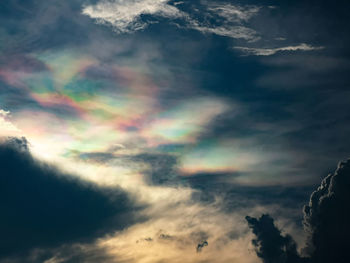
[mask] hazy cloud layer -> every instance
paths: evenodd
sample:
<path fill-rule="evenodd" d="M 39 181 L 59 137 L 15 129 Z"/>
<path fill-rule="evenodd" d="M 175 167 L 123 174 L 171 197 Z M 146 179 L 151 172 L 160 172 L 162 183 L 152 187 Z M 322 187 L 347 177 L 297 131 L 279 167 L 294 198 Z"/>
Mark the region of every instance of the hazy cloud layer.
<path fill-rule="evenodd" d="M 253 227 L 258 228 L 260 214 L 268 214 L 275 219 L 270 226 L 278 241 L 273 247 L 286 260 L 286 247 L 304 247 L 306 233 L 302 225 L 302 208 L 320 177 L 330 172 L 338 160 L 350 155 L 349 52 L 349 1 L 312 0 L 278 1 L 181 1 L 9 0 L 0 4 L 0 135 L 25 136 L 29 141 L 13 139 L 21 152 L 2 146 L 5 157 L 0 163 L 16 168 L 23 176 L 0 173 L 1 181 L 10 183 L 0 194 L 5 213 L 0 230 L 10 237 L 4 248 L 14 254 L 10 262 L 51 263 L 69 262 L 114 263 L 184 262 L 247 263 L 259 262 L 245 216 L 257 218 Z M 324 206 L 321 200 L 308 205 L 313 214 Z M 313 253 L 314 241 L 310 238 L 307 251 Z M 205 241 L 209 244 L 196 254 L 196 248 Z M 325 233 L 313 225 L 310 233 Z M 40 226 L 48 231 L 32 235 Z M 321 198 L 330 201 L 328 195 L 320 191 Z M 25 255 L 17 253 L 20 248 L 29 252 Z M 138 209 L 138 203 L 146 204 L 144 209 Z M 50 160 L 54 168 L 40 159 Z M 290 240 L 285 233 L 289 233 L 295 241 Z M 5 225 L 10 225 L 11 236 Z M 29 147 L 33 156 L 27 153 Z M 334 189 L 325 183 L 327 189 Z"/>

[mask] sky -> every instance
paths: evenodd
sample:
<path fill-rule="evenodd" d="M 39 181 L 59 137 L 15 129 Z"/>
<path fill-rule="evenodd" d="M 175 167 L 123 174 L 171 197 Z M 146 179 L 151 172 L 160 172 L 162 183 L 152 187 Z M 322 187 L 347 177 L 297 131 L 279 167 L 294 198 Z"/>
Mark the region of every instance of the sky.
<path fill-rule="evenodd" d="M 350 218 L 347 210 L 350 199 L 345 186 L 349 185 L 350 168 L 350 102 L 350 37 L 348 33 L 350 5 L 349 1 L 303 0 L 207 0 L 2 0 L 0 5 L 0 202 L 4 215 L 0 222 L 0 263 L 59 263 L 89 262 L 119 263 L 204 262 L 231 263 L 329 262 L 338 254 L 337 263 L 344 259 L 339 252 L 349 230 L 329 232 L 336 224 L 347 225 L 341 218 Z M 325 203 L 332 194 L 336 197 L 333 210 Z M 332 256 L 320 253 L 328 246 L 332 247 Z M 326 243 L 335 239 L 340 240 L 338 245 Z M 329 219 L 324 216 L 326 212 L 334 216 Z"/>

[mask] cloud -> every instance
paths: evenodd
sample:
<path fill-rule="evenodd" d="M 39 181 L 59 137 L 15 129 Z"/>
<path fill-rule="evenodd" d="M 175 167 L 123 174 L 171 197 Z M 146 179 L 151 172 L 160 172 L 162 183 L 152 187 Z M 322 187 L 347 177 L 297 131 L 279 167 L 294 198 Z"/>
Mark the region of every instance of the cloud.
<path fill-rule="evenodd" d="M 10 120 L 9 122 L 10 111 L 5 111 L 7 110 L 0 109 L 0 136 L 6 136 L 12 134 L 19 134 L 20 132 L 20 131 Z"/>
<path fill-rule="evenodd" d="M 348 246 L 348 241 L 350 234 L 349 220 L 350 216 L 349 206 L 350 200 L 350 159 L 339 163 L 337 169 L 333 174 L 329 174 L 326 178 L 322 180 L 321 185 L 312 194 L 310 198 L 309 204 L 304 207 L 304 229 L 308 235 L 306 245 L 301 252 L 307 257 L 303 258 L 297 254 L 295 241 L 288 235 L 282 236 L 280 230 L 275 226 L 272 218 L 268 215 L 263 215 L 258 219 L 247 216 L 246 219 L 249 225 L 256 237 L 252 242 L 256 249 L 257 254 L 265 263 L 280 262 L 313 262 L 322 263 L 337 262 L 344 263 L 349 261 Z"/>
<path fill-rule="evenodd" d="M 175 155 L 158 153 L 142 153 L 132 156 L 130 156 L 129 160 L 136 163 L 141 163 L 147 166 L 143 169 L 143 174 L 147 175 L 148 183 L 158 184 L 162 184 L 171 183 L 175 178 L 177 174 L 176 170 L 178 163 L 177 157 Z"/>
<path fill-rule="evenodd" d="M 232 48 L 242 52 L 246 55 L 267 56 L 273 55 L 277 53 L 277 52 L 286 51 L 311 51 L 324 49 L 324 47 L 320 46 L 313 46 L 303 43 L 298 45 L 292 46 L 281 47 L 275 48 L 259 48 L 239 47 L 234 47 Z"/>
<path fill-rule="evenodd" d="M 208 246 L 208 242 L 207 241 L 203 241 L 203 242 L 198 244 L 196 250 L 198 251 L 196 252 L 201 252 L 204 247 L 207 246 Z"/>
<path fill-rule="evenodd" d="M 95 19 L 98 24 L 104 24 L 111 25 L 117 33 L 126 33 L 141 30 L 147 27 L 150 22 L 146 22 L 141 19 L 141 15 L 152 15 L 170 18 L 178 18 L 184 15 L 183 13 L 174 6 L 168 4 L 169 0 L 133 0 L 129 1 L 117 0 L 112 1 L 110 0 L 103 0 L 94 5 L 85 6 L 82 11 L 83 14 Z"/>
<path fill-rule="evenodd" d="M 254 16 L 258 13 L 261 8 L 262 7 L 252 5 L 242 6 L 235 5 L 229 4 L 214 4 L 210 6 L 209 5 L 208 10 L 227 20 L 227 21 L 234 22 L 242 23 L 243 22 L 247 22 Z"/>
<path fill-rule="evenodd" d="M 209 33 L 216 34 L 216 35 L 228 37 L 236 39 L 242 39 L 253 42 L 258 40 L 260 39 L 257 35 L 256 31 L 250 28 L 242 26 L 223 25 L 221 26 L 207 26 L 201 25 L 196 21 L 192 21 L 191 25 L 190 27 L 203 33 Z"/>
<path fill-rule="evenodd" d="M 101 0 L 97 4 L 85 6 L 82 11 L 82 14 L 86 15 L 95 20 L 97 24 L 111 25 L 117 33 L 129 33 L 144 29 L 150 24 L 156 21 L 146 21 L 143 16 L 148 15 L 165 18 L 172 20 L 176 19 L 180 19 L 183 24 L 183 28 L 196 30 L 205 33 L 210 33 L 222 36 L 238 39 L 243 39 L 249 41 L 257 41 L 259 38 L 256 31 L 243 25 L 259 12 L 260 7 L 251 5 L 242 6 L 227 4 L 210 4 L 205 6 L 202 16 L 215 17 L 219 23 L 215 24 L 205 21 L 200 21 L 203 17 L 194 17 L 176 7 L 181 2 L 177 3 L 169 4 L 170 0 L 134 0 L 130 1 L 114 0 Z"/>
<path fill-rule="evenodd" d="M 0 109 L 0 115 L 1 117 L 5 117 L 11 113 L 8 111 L 6 111 L 2 109 Z"/>
<path fill-rule="evenodd" d="M 309 237 L 305 251 L 310 254 L 313 260 L 320 263 L 327 262 L 349 262 L 348 243 L 350 235 L 349 218 L 350 220 L 350 211 L 349 207 L 350 201 L 350 158 L 346 161 L 340 162 L 337 169 L 333 174 L 329 174 L 322 182 L 320 186 L 311 195 L 309 204 L 304 207 L 304 225 Z"/>
<path fill-rule="evenodd" d="M 258 257 L 261 258 L 264 263 L 277 263 L 291 262 L 295 263 L 300 261 L 297 251 L 296 243 L 295 242 L 290 235 L 281 236 L 281 232 L 274 224 L 274 220 L 269 215 L 265 214 L 258 219 L 247 216 L 246 219 L 256 238 L 251 241 L 254 246 Z"/>
<path fill-rule="evenodd" d="M 28 148 L 28 141 L 24 138 L 9 138 L 1 140 L 0 149 L 0 202 L 1 206 L 0 229 L 1 236 L 0 245 L 0 258 L 25 253 L 33 249 L 53 248 L 65 244 L 71 244 L 77 242 L 89 242 L 113 230 L 120 230 L 136 221 L 136 216 L 133 211 L 137 211 L 137 206 L 125 192 L 117 188 L 110 189 L 106 188 L 100 188 L 79 180 L 68 174 L 63 173 L 56 168 L 33 158 Z"/>
<path fill-rule="evenodd" d="M 75 152 L 73 153 L 75 160 L 114 166 L 120 166 L 127 167 L 131 169 L 135 169 L 143 174 L 147 183 L 156 185 L 163 184 L 171 184 L 176 181 L 177 177 L 178 156 L 172 154 L 164 153 L 160 153 L 142 152 L 135 154 L 129 154 L 105 152 Z"/>
<path fill-rule="evenodd" d="M 199 31 L 203 33 L 210 33 L 218 35 L 232 38 L 237 39 L 243 39 L 252 42 L 254 42 L 260 39 L 257 32 L 250 28 L 245 25 L 250 19 L 258 13 L 261 7 L 249 5 L 243 6 L 228 4 L 219 4 L 210 4 L 205 8 L 206 16 L 210 17 L 211 19 L 215 18 L 215 22 L 202 21 L 200 22 L 199 18 L 193 18 L 189 19 L 189 23 L 188 27 Z"/>

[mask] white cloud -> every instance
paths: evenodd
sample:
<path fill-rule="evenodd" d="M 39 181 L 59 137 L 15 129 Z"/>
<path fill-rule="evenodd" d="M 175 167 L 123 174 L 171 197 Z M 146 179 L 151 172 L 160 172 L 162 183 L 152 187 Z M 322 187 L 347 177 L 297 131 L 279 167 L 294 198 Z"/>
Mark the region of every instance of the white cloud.
<path fill-rule="evenodd" d="M 294 46 L 290 46 L 274 48 L 259 48 L 239 47 L 233 47 L 233 48 L 241 51 L 246 55 L 266 56 L 272 55 L 278 52 L 283 51 L 306 51 L 319 50 L 325 48 L 320 46 L 316 47 L 304 43 Z"/>
<path fill-rule="evenodd" d="M 240 6 L 228 4 L 224 4 L 222 5 L 217 5 L 209 7 L 208 10 L 227 20 L 227 21 L 234 22 L 248 22 L 252 17 L 258 13 L 261 8 L 262 7 L 254 6 Z"/>
<path fill-rule="evenodd" d="M 255 30 L 242 26 L 230 26 L 226 25 L 220 26 L 216 26 L 211 27 L 197 24 L 198 23 L 193 23 L 191 27 L 191 28 L 199 31 L 203 33 L 212 33 L 217 35 L 222 36 L 228 37 L 236 39 L 243 39 L 252 42 L 259 40 L 260 38 Z"/>
<path fill-rule="evenodd" d="M 130 1 L 122 0 L 103 0 L 94 5 L 89 5 L 84 7 L 82 13 L 96 20 L 97 23 L 111 25 L 118 32 L 123 33 L 141 30 L 148 26 L 148 23 L 141 20 L 141 15 L 155 15 L 170 18 L 178 18 L 184 15 L 181 11 L 174 6 L 168 4 L 169 0 L 128 0 Z"/>
<path fill-rule="evenodd" d="M 20 131 L 15 125 L 11 123 L 8 119 L 10 112 L 2 109 L 0 109 L 0 136 L 5 136 L 18 135 L 18 134 Z"/>
<path fill-rule="evenodd" d="M 9 115 L 11 113 L 8 111 L 6 111 L 2 109 L 0 109 L 0 117 L 5 117 Z"/>
<path fill-rule="evenodd" d="M 189 21 L 189 27 L 204 33 L 212 33 L 218 35 L 232 38 L 237 39 L 243 39 L 247 41 L 252 42 L 256 41 L 260 39 L 256 31 L 244 25 L 244 23 L 247 23 L 252 17 L 258 13 L 261 8 L 257 6 L 253 6 L 249 5 L 245 6 L 241 6 L 229 4 L 209 4 L 207 8 L 207 16 L 214 18 L 217 24 L 210 24 L 201 23 L 193 19 Z"/>
<path fill-rule="evenodd" d="M 256 31 L 243 25 L 260 10 L 260 7 L 254 6 L 237 6 L 229 4 L 217 5 L 212 4 L 207 6 L 203 14 L 204 15 L 217 18 L 218 24 L 201 22 L 196 18 L 190 17 L 190 15 L 176 8 L 184 2 L 177 2 L 170 5 L 168 0 L 102 0 L 96 4 L 84 7 L 82 13 L 96 20 L 97 24 L 104 24 L 112 26 L 117 33 L 130 33 L 139 30 L 145 29 L 151 22 L 142 20 L 142 15 L 152 15 L 172 19 L 176 19 L 181 18 L 185 24 L 182 28 L 197 30 L 203 33 L 209 33 L 236 39 L 244 39 L 251 42 L 259 39 Z"/>

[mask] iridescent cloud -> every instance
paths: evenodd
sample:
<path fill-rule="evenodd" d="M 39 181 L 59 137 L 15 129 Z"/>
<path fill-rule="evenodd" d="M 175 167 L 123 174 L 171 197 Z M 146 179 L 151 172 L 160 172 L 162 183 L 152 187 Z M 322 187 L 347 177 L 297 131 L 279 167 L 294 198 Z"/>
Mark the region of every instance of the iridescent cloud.
<path fill-rule="evenodd" d="M 31 60 L 43 66 L 38 70 L 19 67 L 1 68 L 2 79 L 14 88 L 25 91 L 28 95 L 37 105 L 23 105 L 15 109 L 16 113 L 13 118 L 14 123 L 28 138 L 32 142 L 34 152 L 45 158 L 69 158 L 71 152 L 100 152 L 107 151 L 114 144 L 130 145 L 132 141 L 138 141 L 135 153 L 141 152 L 145 149 L 156 151 L 158 146 L 173 144 L 191 145 L 195 148 L 198 142 L 198 136 L 205 131 L 208 124 L 217 116 L 230 109 L 230 105 L 221 98 L 204 96 L 193 99 L 185 98 L 174 102 L 170 105 L 160 104 L 160 89 L 152 79 L 151 75 L 138 67 L 124 66 L 116 64 L 103 64 L 98 59 L 81 54 L 75 50 L 62 50 L 53 52 L 31 55 Z M 185 169 L 195 171 L 193 166 L 204 167 L 193 159 L 193 164 Z M 228 168 L 223 164 L 217 164 L 216 168 L 220 170 Z M 185 152 L 181 151 L 176 154 L 180 156 Z"/>

